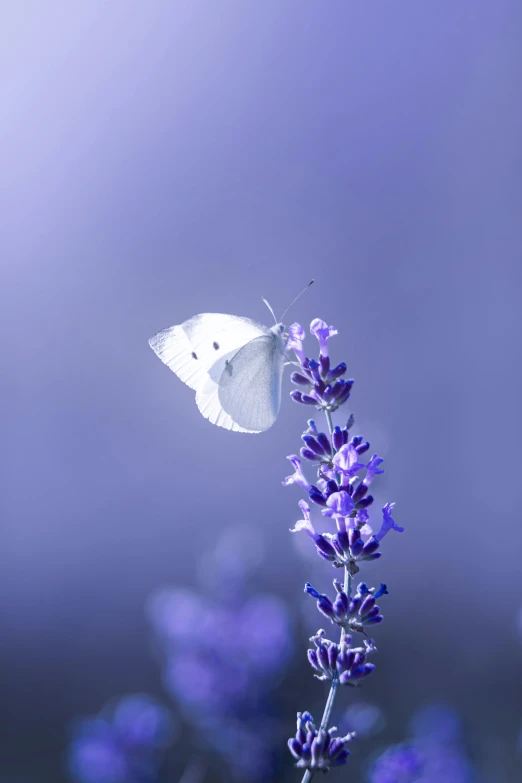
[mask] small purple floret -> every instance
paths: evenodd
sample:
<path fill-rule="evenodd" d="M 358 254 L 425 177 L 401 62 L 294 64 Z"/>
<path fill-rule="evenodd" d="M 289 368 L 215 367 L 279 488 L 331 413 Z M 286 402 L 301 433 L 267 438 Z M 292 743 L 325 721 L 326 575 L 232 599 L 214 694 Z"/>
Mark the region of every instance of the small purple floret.
<path fill-rule="evenodd" d="M 382 508 L 383 516 L 383 520 L 381 528 L 375 537 L 379 542 L 392 528 L 398 532 L 403 532 L 404 528 L 397 525 L 391 516 L 392 509 L 395 504 L 393 503 L 388 503 Z"/>
<path fill-rule="evenodd" d="M 321 356 L 328 356 L 328 340 L 329 338 L 338 334 L 337 330 L 332 326 L 328 326 L 325 322 L 320 319 L 314 319 L 310 326 L 310 332 L 319 340 L 320 352 Z"/>

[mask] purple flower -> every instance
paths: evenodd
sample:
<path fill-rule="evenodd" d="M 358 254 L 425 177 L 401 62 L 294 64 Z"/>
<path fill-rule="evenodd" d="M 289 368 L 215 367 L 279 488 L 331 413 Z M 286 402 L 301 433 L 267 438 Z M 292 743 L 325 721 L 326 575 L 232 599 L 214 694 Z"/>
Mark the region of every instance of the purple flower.
<path fill-rule="evenodd" d="M 322 509 L 322 514 L 328 517 L 332 517 L 338 521 L 347 517 L 351 514 L 354 508 L 354 503 L 348 492 L 341 490 L 330 495 L 326 502 L 328 508 Z"/>
<path fill-rule="evenodd" d="M 424 765 L 424 759 L 419 749 L 408 745 L 396 745 L 389 748 L 375 761 L 370 771 L 369 782 L 374 783 L 416 783 L 423 771 Z"/>
<path fill-rule="evenodd" d="M 383 459 L 378 457 L 377 454 L 374 454 L 369 461 L 366 466 L 367 472 L 363 482 L 368 488 L 377 474 L 378 475 L 385 473 L 383 468 L 382 470 L 379 466 L 383 463 Z"/>
<path fill-rule="evenodd" d="M 310 508 L 304 500 L 300 500 L 299 505 L 304 514 L 304 519 L 298 521 L 290 532 L 297 532 L 304 530 L 313 540 L 316 545 L 318 551 L 321 556 L 332 561 L 336 559 L 336 551 L 326 536 L 317 533 L 311 521 L 311 513 Z"/>
<path fill-rule="evenodd" d="M 301 367 L 299 371 L 292 374 L 291 381 L 300 388 L 291 392 L 291 396 L 293 400 L 302 404 L 311 405 L 330 412 L 334 411 L 348 400 L 353 384 L 353 380 L 346 380 L 342 378 L 347 369 L 346 364 L 342 362 L 330 370 L 330 360 L 328 354 L 328 338 L 337 333 L 333 327 L 329 327 L 319 319 L 315 319 L 311 325 L 311 332 L 318 338 L 320 346 L 319 361 L 307 358 L 302 348 L 302 341 L 305 333 L 299 324 L 294 324 L 290 327 L 287 348 L 294 350 L 299 360 Z M 340 444 L 340 438 L 345 442 L 347 431 L 340 436 L 336 436 L 336 449 Z"/>
<path fill-rule="evenodd" d="M 318 608 L 325 616 L 334 621 L 335 615 L 333 605 L 328 596 L 319 593 L 309 582 L 306 581 L 304 591 L 317 599 L 317 604 Z"/>
<path fill-rule="evenodd" d="M 304 519 L 296 522 L 294 528 L 289 531 L 292 532 L 298 532 L 303 530 L 315 540 L 315 537 L 318 535 L 315 530 L 311 521 L 311 511 L 309 506 L 304 500 L 300 500 L 298 504 L 301 509 L 303 513 Z"/>
<path fill-rule="evenodd" d="M 386 725 L 386 721 L 384 711 L 377 705 L 366 701 L 359 700 L 352 702 L 344 713 L 344 718 L 351 729 L 356 731 L 358 737 L 367 738 L 374 736 L 381 732 Z"/>
<path fill-rule="evenodd" d="M 319 673 L 313 676 L 322 681 L 329 681 L 338 680 L 341 685 L 357 686 L 361 680 L 369 676 L 375 669 L 374 665 L 365 661 L 368 655 L 377 651 L 373 640 L 364 640 L 364 646 L 352 648 L 350 636 L 344 636 L 339 645 L 324 638 L 324 630 L 320 629 L 310 640 L 315 644 L 316 649 L 308 649 L 308 659 L 311 665 Z"/>
<path fill-rule="evenodd" d="M 334 623 L 348 631 L 364 632 L 364 626 L 379 624 L 384 620 L 376 600 L 380 597 L 388 593 L 386 585 L 382 584 L 377 588 L 370 588 L 363 582 L 358 585 L 355 595 L 351 598 L 345 593 L 343 587 L 338 580 L 334 580 L 334 586 L 338 595 L 333 603 L 327 595 L 321 594 L 309 583 L 305 583 L 305 591 L 317 600 L 317 606 L 320 612 Z"/>
<path fill-rule="evenodd" d="M 332 326 L 328 326 L 325 322 L 320 319 L 314 319 L 311 323 L 310 328 L 310 332 L 319 340 L 320 352 L 322 356 L 328 356 L 328 340 L 329 338 L 338 334 L 337 330 Z"/>
<path fill-rule="evenodd" d="M 393 503 L 388 503 L 382 508 L 383 515 L 383 519 L 381 527 L 379 531 L 375 536 L 376 541 L 381 541 L 384 536 L 392 529 L 396 530 L 398 532 L 403 532 L 404 528 L 397 525 L 391 516 L 392 510 L 395 504 Z"/>
<path fill-rule="evenodd" d="M 333 458 L 333 463 L 336 471 L 349 478 L 353 477 L 366 466 L 362 463 L 358 463 L 358 459 L 359 455 L 355 446 L 351 443 L 343 445 Z"/>
<path fill-rule="evenodd" d="M 362 508 L 357 511 L 356 519 L 356 523 L 362 535 L 371 535 L 373 531 L 369 523 L 369 514 L 367 508 Z"/>
<path fill-rule="evenodd" d="M 248 581 L 249 571 L 262 563 L 263 541 L 248 528 L 234 526 L 224 531 L 214 551 L 204 553 L 198 571 L 206 589 L 200 591 L 176 588 L 164 588 L 149 598 L 148 611 L 156 633 L 156 649 L 161 653 L 163 681 L 187 721 L 198 735 L 198 743 L 219 755 L 229 771 L 231 779 L 245 779 L 253 782 L 274 778 L 276 758 L 273 752 L 277 728 L 267 709 L 267 699 L 279 683 L 292 651 L 293 638 L 288 610 L 281 599 L 255 590 L 253 595 Z M 125 775 L 121 783 L 150 783 L 135 780 Z M 244 566 L 236 565 L 243 559 Z"/>
<path fill-rule="evenodd" d="M 303 350 L 302 343 L 305 337 L 305 332 L 302 326 L 296 322 L 291 325 L 288 330 L 288 337 L 286 345 L 286 350 L 293 350 L 301 365 L 304 365 L 306 361 L 306 357 Z"/>
<path fill-rule="evenodd" d="M 413 715 L 410 721 L 410 734 L 417 739 L 424 740 L 428 739 L 444 746 L 453 743 L 460 743 L 462 732 L 462 720 L 459 714 L 451 707 L 441 704 L 435 704 L 422 708 Z"/>
<path fill-rule="evenodd" d="M 151 697 L 141 694 L 124 697 L 115 704 L 105 708 L 98 717 L 79 721 L 73 729 L 74 735 L 68 754 L 69 768 L 73 779 L 81 783 L 154 783 L 161 761 L 161 753 L 172 741 L 174 725 L 169 712 Z"/>
<path fill-rule="evenodd" d="M 306 479 L 301 468 L 302 461 L 296 455 L 293 455 L 286 457 L 293 465 L 295 472 L 291 476 L 287 476 L 282 483 L 284 487 L 294 483 L 309 492 L 312 487 L 311 486 Z"/>
<path fill-rule="evenodd" d="M 366 463 L 360 461 L 371 445 L 360 436 L 349 436 L 354 419 L 351 414 L 344 427 L 334 424 L 332 414 L 349 399 L 354 380 L 344 378 L 348 366 L 343 362 L 331 367 L 328 340 L 338 332 L 320 319 L 313 319 L 309 330 L 319 341 L 319 360 L 306 357 L 302 349 L 303 329 L 295 324 L 288 345 L 295 350 L 302 367 L 291 376 L 298 389 L 291 392 L 292 398 L 299 403 L 313 406 L 325 414 L 329 435 L 320 432 L 314 420 L 308 421 L 308 428 L 302 435 L 301 455 L 318 474 L 311 485 L 303 476 L 300 462 L 296 456 L 290 458 L 297 472 L 285 480 L 284 484 L 297 483 L 307 492 L 309 500 L 320 506 L 322 515 L 335 519 L 337 530 L 334 534 L 318 532 L 312 523 L 310 508 L 304 500 L 299 502 L 304 517 L 294 525 L 292 532 L 304 530 L 315 543 L 319 555 L 344 572 L 344 582 L 333 580 L 337 595 L 333 600 L 306 582 L 304 590 L 316 600 L 319 611 L 342 630 L 339 644 L 324 638 L 324 630 L 312 637 L 316 649 L 308 649 L 308 659 L 320 680 L 332 683 L 322 722 L 324 730 L 317 732 L 309 713 L 298 714 L 298 729 L 296 737 L 288 741 L 299 768 L 329 770 L 334 755 L 327 730 L 338 685 L 356 686 L 373 672 L 374 666 L 366 657 L 376 649 L 372 641 L 364 641 L 363 647 L 352 647 L 348 631 L 364 633 L 367 626 L 380 624 L 383 619 L 377 600 L 388 592 L 385 584 L 370 589 L 364 581 L 352 593 L 352 579 L 362 566 L 381 558 L 380 542 L 389 529 L 402 530 L 391 517 L 393 505 L 389 503 L 383 507 L 383 521 L 378 534 L 374 535 L 368 510 L 375 500 L 368 490 L 375 478 L 383 472 L 383 459 L 374 453 Z M 338 763 L 344 763 L 348 754 L 341 741 L 332 747 L 342 754 Z"/>
<path fill-rule="evenodd" d="M 431 783 L 469 783 L 476 780 L 476 775 L 462 741 L 459 716 L 452 710 L 441 706 L 434 706 L 423 709 L 413 717 L 411 735 L 405 743 L 389 747 L 373 762 L 368 779 L 369 783 Z"/>
<path fill-rule="evenodd" d="M 354 738 L 355 732 L 350 733 L 343 737 L 333 737 L 337 730 L 334 726 L 327 730 L 317 729 L 313 722 L 311 714 L 307 712 L 299 713 L 297 715 L 297 730 L 295 738 L 288 739 L 289 750 L 297 761 L 295 766 L 300 769 L 319 770 L 326 772 L 332 767 L 344 765 L 349 754 L 345 746 Z"/>

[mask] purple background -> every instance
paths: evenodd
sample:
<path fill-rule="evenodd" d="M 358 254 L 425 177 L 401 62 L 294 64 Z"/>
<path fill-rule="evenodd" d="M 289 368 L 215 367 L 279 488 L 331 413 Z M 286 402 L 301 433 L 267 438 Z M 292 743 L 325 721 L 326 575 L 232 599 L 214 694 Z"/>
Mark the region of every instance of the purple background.
<path fill-rule="evenodd" d="M 197 548 L 203 539 L 210 547 L 225 524 L 243 521 L 261 526 L 271 549 L 261 582 L 300 612 L 307 569 L 287 531 L 297 518 L 297 491 L 281 488 L 286 455 L 296 450 L 307 411 L 285 399 L 274 429 L 251 438 L 212 427 L 199 415 L 191 392 L 163 367 L 146 345 L 152 332 L 202 311 L 233 312 L 270 323 L 262 295 L 280 312 L 312 276 L 317 283 L 289 314 L 306 325 L 316 315 L 338 326 L 332 355 L 347 362 L 356 382 L 351 402 L 357 428 L 387 460 L 380 494 L 397 502 L 396 519 L 407 531 L 386 540 L 386 554 L 370 574 L 389 585 L 385 622 L 378 632 L 378 670 L 365 693 L 387 710 L 389 739 L 400 739 L 409 713 L 423 702 L 445 699 L 462 712 L 476 741 L 477 760 L 493 783 L 518 781 L 515 747 L 522 714 L 519 631 L 521 526 L 516 484 L 520 474 L 521 147 L 522 111 L 520 98 L 522 7 L 517 0 L 366 0 L 238 0 L 12 2 L 0 10 L 0 171 L 2 380 L 1 525 L 3 718 L 1 766 L 9 783 L 55 783 L 65 779 L 61 764 L 68 722 L 78 713 L 96 712 L 109 697 L 130 691 L 161 693 L 158 667 L 152 659 L 144 602 L 162 583 L 193 584 Z M 287 693 L 284 739 L 291 734 L 296 709 L 318 709 L 325 692 L 305 668 L 304 641 L 318 626 L 301 628 L 300 689 Z M 331 574 L 325 564 L 318 588 L 327 590 Z"/>

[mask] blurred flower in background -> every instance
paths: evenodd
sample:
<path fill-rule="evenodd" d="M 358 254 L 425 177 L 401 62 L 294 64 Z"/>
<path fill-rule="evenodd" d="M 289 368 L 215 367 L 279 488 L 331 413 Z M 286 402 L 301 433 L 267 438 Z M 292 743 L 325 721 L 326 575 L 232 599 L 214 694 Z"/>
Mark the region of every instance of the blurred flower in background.
<path fill-rule="evenodd" d="M 226 528 L 213 551 L 204 554 L 197 570 L 200 589 L 165 587 L 151 596 L 147 607 L 161 664 L 165 687 L 194 733 L 194 742 L 202 756 L 210 750 L 218 754 L 236 779 L 256 780 L 271 774 L 275 767 L 275 750 L 278 746 L 280 725 L 275 715 L 282 713 L 274 707 L 274 693 L 283 676 L 292 651 L 292 637 L 288 610 L 279 598 L 259 591 L 251 576 L 263 561 L 265 548 L 259 532 L 247 526 Z M 176 727 L 168 711 L 147 695 L 131 695 L 109 705 L 96 717 L 76 720 L 72 729 L 73 737 L 68 750 L 68 768 L 73 780 L 79 783 L 159 783 L 163 753 L 174 737 Z M 203 779 L 205 765 L 196 758 L 183 774 L 191 779 Z"/>
<path fill-rule="evenodd" d="M 430 706 L 415 713 L 410 725 L 410 737 L 403 743 L 390 746 L 373 761 L 368 772 L 367 779 L 368 783 L 476 783 L 477 777 L 464 743 L 461 721 L 457 713 L 447 706 Z"/>
<path fill-rule="evenodd" d="M 271 594 L 259 592 L 252 579 L 252 572 L 261 564 L 264 554 L 263 542 L 258 531 L 246 526 L 225 529 L 214 551 L 203 556 L 199 571 L 200 590 L 170 587 L 157 591 L 149 600 L 148 611 L 154 630 L 166 689 L 180 707 L 183 716 L 195 731 L 198 744 L 218 753 L 236 778 L 259 779 L 273 772 L 279 724 L 270 705 L 271 696 L 282 679 L 292 651 L 292 639 L 288 610 L 282 601 Z"/>
<path fill-rule="evenodd" d="M 363 701 L 357 701 L 349 706 L 345 711 L 343 715 L 343 724 L 351 731 L 355 731 L 358 740 L 365 738 L 373 737 L 382 731 L 386 724 L 385 717 L 382 708 L 375 704 Z"/>
<path fill-rule="evenodd" d="M 80 783 L 156 783 L 162 760 L 162 753 L 174 739 L 177 728 L 168 710 L 152 698 L 144 694 L 126 696 L 106 706 L 98 716 L 76 720 L 72 728 L 73 736 L 68 753 L 68 766 L 72 779 Z"/>

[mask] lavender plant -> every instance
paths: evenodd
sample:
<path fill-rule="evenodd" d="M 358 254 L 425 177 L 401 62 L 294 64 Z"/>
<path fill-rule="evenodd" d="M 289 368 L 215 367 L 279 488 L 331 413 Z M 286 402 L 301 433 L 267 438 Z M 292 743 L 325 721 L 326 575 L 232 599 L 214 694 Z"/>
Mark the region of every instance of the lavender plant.
<path fill-rule="evenodd" d="M 96 716 L 76 720 L 72 728 L 72 740 L 68 750 L 68 767 L 73 780 L 79 783 L 158 783 L 163 753 L 173 740 L 177 727 L 169 711 L 153 698 L 145 694 L 135 694 L 126 696 L 109 704 Z"/>
<path fill-rule="evenodd" d="M 229 776 L 238 781 L 266 780 L 274 774 L 279 760 L 273 750 L 281 727 L 273 716 L 278 710 L 271 703 L 292 652 L 292 633 L 289 613 L 281 600 L 269 593 L 260 593 L 252 576 L 263 560 L 263 540 L 259 531 L 247 526 L 234 526 L 223 531 L 215 547 L 203 556 L 199 570 L 200 589 L 165 587 L 151 596 L 148 607 L 163 671 L 164 685 L 180 709 L 187 725 L 193 727 L 198 746 L 204 751 L 212 751 L 225 762 Z"/>
<path fill-rule="evenodd" d="M 364 638 L 361 646 L 353 643 L 353 634 L 366 635 L 366 629 L 383 621 L 377 600 L 388 592 L 385 584 L 372 588 L 362 581 L 353 593 L 352 581 L 362 565 L 381 558 L 381 542 L 390 530 L 403 531 L 392 518 L 393 503 L 387 503 L 382 510 L 382 520 L 376 533 L 371 523 L 369 510 L 375 500 L 369 491 L 375 477 L 383 473 L 382 460 L 376 453 L 366 462 L 364 456 L 371 446 L 359 436 L 350 436 L 355 417 L 351 414 L 344 426 L 334 425 L 331 415 L 348 401 L 354 381 L 344 378 L 348 366 L 343 362 L 331 367 L 328 342 L 338 332 L 320 319 L 313 319 L 309 330 L 319 341 L 319 358 L 309 359 L 303 350 L 304 330 L 297 322 L 290 327 L 287 348 L 293 350 L 300 368 L 290 378 L 297 388 L 290 395 L 297 403 L 312 407 L 325 414 L 328 433 L 321 431 L 312 418 L 302 436 L 301 458 L 296 455 L 288 457 L 295 471 L 284 480 L 283 485 L 295 484 L 305 491 L 309 501 L 321 511 L 322 517 L 335 521 L 336 533 L 319 532 L 313 524 L 311 507 L 304 498 L 299 501 L 302 517 L 290 532 L 305 531 L 312 540 L 320 557 L 344 573 L 343 581 L 334 580 L 336 595 L 333 601 L 307 582 L 304 591 L 316 599 L 318 609 L 340 632 L 339 642 L 328 640 L 322 628 L 311 639 L 315 647 L 308 650 L 308 659 L 318 678 L 331 686 L 318 729 L 309 712 L 298 712 L 296 736 L 288 741 L 289 749 L 296 761 L 296 767 L 305 770 L 302 783 L 309 783 L 317 770 L 327 772 L 330 768 L 345 764 L 349 754 L 347 746 L 354 736 L 335 737 L 335 727 L 329 727 L 332 710 L 338 689 L 343 686 L 358 687 L 374 670 L 374 664 L 366 659 L 376 651 L 374 640 Z M 316 471 L 316 483 L 310 483 L 303 472 L 303 460 Z"/>
<path fill-rule="evenodd" d="M 378 755 L 370 765 L 366 777 L 367 783 L 456 783 L 477 783 L 477 774 L 471 760 L 464 740 L 462 723 L 459 715 L 449 707 L 433 705 L 422 709 L 414 714 L 410 723 L 409 735 L 405 742 L 389 746 Z"/>

